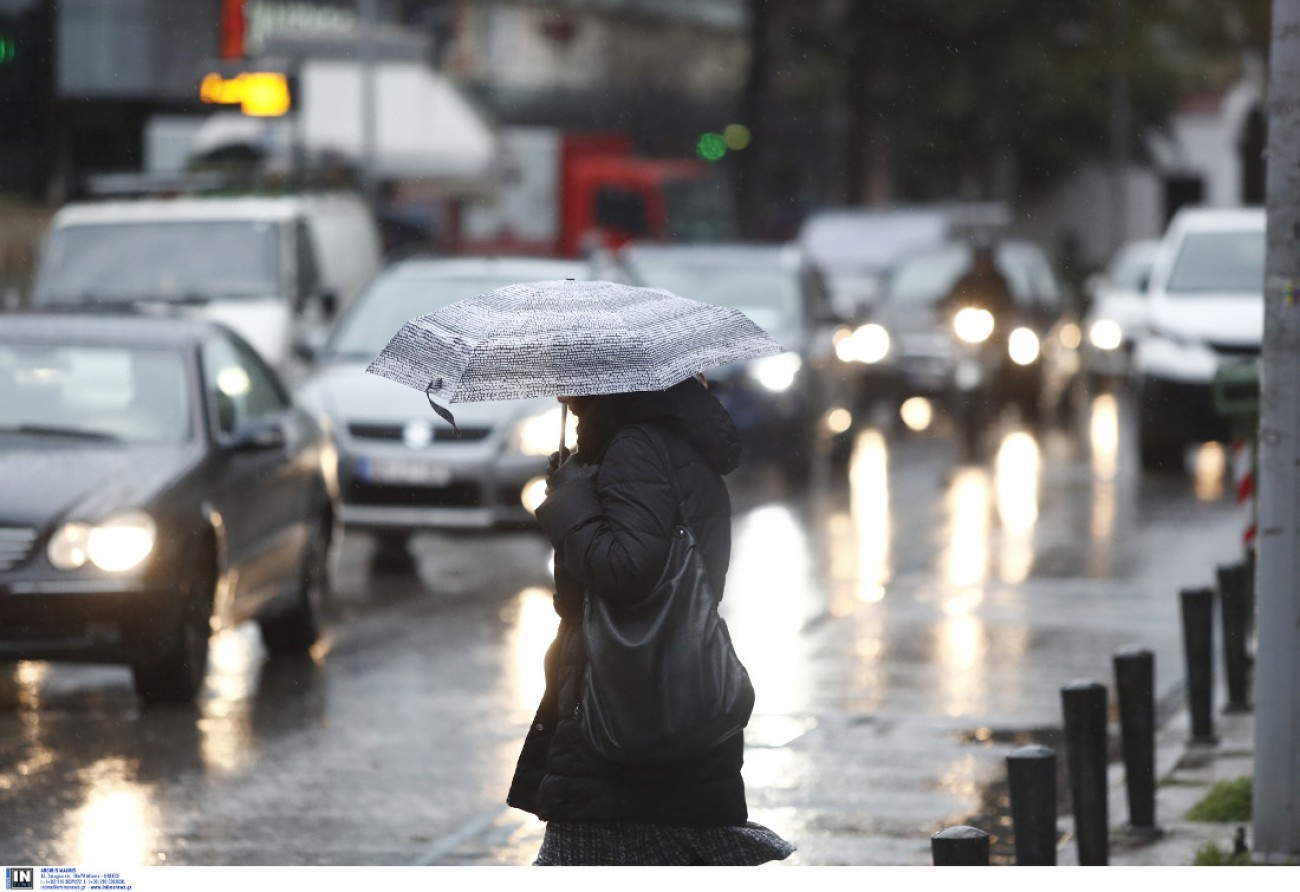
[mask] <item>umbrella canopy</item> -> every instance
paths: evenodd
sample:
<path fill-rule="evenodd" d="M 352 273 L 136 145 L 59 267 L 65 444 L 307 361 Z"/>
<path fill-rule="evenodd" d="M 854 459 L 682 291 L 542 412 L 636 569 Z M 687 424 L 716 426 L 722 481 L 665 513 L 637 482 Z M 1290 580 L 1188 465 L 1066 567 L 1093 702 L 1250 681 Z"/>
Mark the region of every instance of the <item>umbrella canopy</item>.
<path fill-rule="evenodd" d="M 454 424 L 451 413 L 433 402 L 434 395 L 450 403 L 545 396 L 577 396 L 666 389 L 691 376 L 717 366 L 786 351 L 739 310 L 684 298 L 667 291 L 604 281 L 559 280 L 514 284 L 450 305 L 406 322 L 366 370 L 425 392 L 438 413 Z"/>

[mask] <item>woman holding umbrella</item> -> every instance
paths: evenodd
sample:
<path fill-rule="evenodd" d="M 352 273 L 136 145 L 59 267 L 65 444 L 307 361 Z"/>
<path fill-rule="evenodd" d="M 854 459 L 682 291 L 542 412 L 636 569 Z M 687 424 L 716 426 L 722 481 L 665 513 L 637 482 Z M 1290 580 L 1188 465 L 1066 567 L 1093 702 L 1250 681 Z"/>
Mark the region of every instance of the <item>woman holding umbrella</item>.
<path fill-rule="evenodd" d="M 538 522 L 555 547 L 557 634 L 545 657 L 546 690 L 522 746 L 507 802 L 548 822 L 537 865 L 752 865 L 787 858 L 795 848 L 748 817 L 742 774 L 743 729 L 753 705 L 753 690 L 717 614 L 730 558 L 731 503 L 723 477 L 738 466 L 742 441 L 732 420 L 698 375 L 708 367 L 784 350 L 738 311 L 690 301 L 667 292 L 608 283 L 568 281 L 511 286 L 407 323 L 369 370 L 426 391 L 435 410 L 454 424 L 450 411 L 432 402 L 435 391 L 449 401 L 553 395 L 578 418 L 576 453 L 552 456 L 546 499 L 537 510 Z M 621 671 L 632 663 L 605 660 L 611 639 L 621 636 L 659 651 L 622 656 L 652 671 Z M 689 616 L 665 613 L 664 604 L 695 604 Z M 673 707 L 708 703 L 683 721 Z"/>
<path fill-rule="evenodd" d="M 696 536 L 714 592 L 723 592 L 730 551 L 730 503 L 723 476 L 738 467 L 740 436 L 725 409 L 695 377 L 664 391 L 560 398 L 578 418 L 578 451 L 550 474 L 547 499 L 537 510 L 538 521 L 556 548 L 556 609 L 562 620 L 546 660 L 547 688 L 520 755 L 507 802 L 549 821 L 537 865 L 646 864 L 755 864 L 786 858 L 794 848 L 768 829 L 748 821 L 742 775 L 743 735 L 738 733 L 691 758 L 648 765 L 624 766 L 607 762 L 590 747 L 573 715 L 584 670 L 584 642 L 581 627 L 585 596 L 634 601 L 652 590 L 664 570 L 678 514 L 677 492 L 683 493 L 682 510 Z M 685 684 L 685 679 L 663 678 L 663 686 Z"/>

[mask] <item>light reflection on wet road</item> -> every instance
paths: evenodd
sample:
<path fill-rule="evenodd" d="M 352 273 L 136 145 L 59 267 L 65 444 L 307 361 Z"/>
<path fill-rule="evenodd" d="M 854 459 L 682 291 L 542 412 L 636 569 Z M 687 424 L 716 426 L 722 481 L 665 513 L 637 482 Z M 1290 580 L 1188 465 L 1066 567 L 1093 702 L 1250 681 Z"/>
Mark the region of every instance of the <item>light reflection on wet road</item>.
<path fill-rule="evenodd" d="M 801 846 L 788 864 L 928 864 L 930 834 L 973 813 L 1002 769 L 1010 733 L 1059 725 L 1059 689 L 1082 676 L 1110 683 L 1110 657 L 1122 646 L 1140 642 L 1156 651 L 1159 690 L 1175 691 L 1181 673 L 1176 592 L 1183 586 L 1209 584 L 1216 564 L 1235 560 L 1242 520 L 1226 495 L 1224 450 L 1205 446 L 1191 458 L 1186 476 L 1144 477 L 1137 470 L 1126 403 L 1106 394 L 1094 399 L 1076 435 L 1006 428 L 981 463 L 962 463 L 943 437 L 863 432 L 845 480 L 820 479 L 806 495 L 788 496 L 758 474 L 735 482 L 734 552 L 724 611 L 759 693 L 745 765 L 752 814 Z M 139 710 L 124 669 L 21 663 L 0 682 L 0 860 L 50 864 L 523 864 L 535 853 L 541 824 L 502 805 L 521 738 L 542 690 L 541 659 L 555 629 L 545 543 L 533 533 L 493 537 L 424 537 L 417 540 L 418 576 L 368 579 L 365 537 L 345 542 L 339 589 L 339 619 L 314 660 L 268 662 L 251 628 L 218 636 L 202 701 L 192 709 Z"/>

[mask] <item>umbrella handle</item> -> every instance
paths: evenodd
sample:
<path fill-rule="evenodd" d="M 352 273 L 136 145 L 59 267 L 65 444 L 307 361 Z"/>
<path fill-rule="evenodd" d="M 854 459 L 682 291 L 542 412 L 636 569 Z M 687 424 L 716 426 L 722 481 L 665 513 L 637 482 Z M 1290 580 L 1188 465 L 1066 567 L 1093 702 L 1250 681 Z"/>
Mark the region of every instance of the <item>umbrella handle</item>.
<path fill-rule="evenodd" d="M 567 418 L 568 409 L 567 404 L 561 403 L 561 410 L 560 439 L 560 444 L 558 452 L 561 463 L 567 459 L 568 455 L 568 450 L 566 446 L 566 440 Z"/>

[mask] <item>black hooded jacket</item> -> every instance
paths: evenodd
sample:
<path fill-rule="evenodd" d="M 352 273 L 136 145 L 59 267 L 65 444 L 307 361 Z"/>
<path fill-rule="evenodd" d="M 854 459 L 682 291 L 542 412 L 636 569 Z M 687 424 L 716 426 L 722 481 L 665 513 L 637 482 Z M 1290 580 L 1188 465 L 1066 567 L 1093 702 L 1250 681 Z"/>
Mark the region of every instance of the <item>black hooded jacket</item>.
<path fill-rule="evenodd" d="M 584 593 L 608 599 L 636 599 L 651 591 L 667 562 L 671 533 L 678 520 L 677 492 L 681 494 L 686 519 L 694 532 L 716 592 L 723 593 L 730 554 L 731 510 L 723 475 L 737 468 L 742 441 L 726 409 L 693 378 L 666 391 L 594 397 L 578 423 L 578 473 L 566 475 L 537 511 L 538 521 L 556 548 L 556 610 L 560 617 L 559 629 L 545 659 L 546 690 L 521 752 L 507 802 L 549 821 L 651 823 L 680 827 L 745 824 L 747 813 L 742 777 L 743 735 L 737 735 L 700 757 L 663 765 L 631 768 L 605 762 L 585 742 L 574 716 L 586 659 L 581 627 Z"/>

